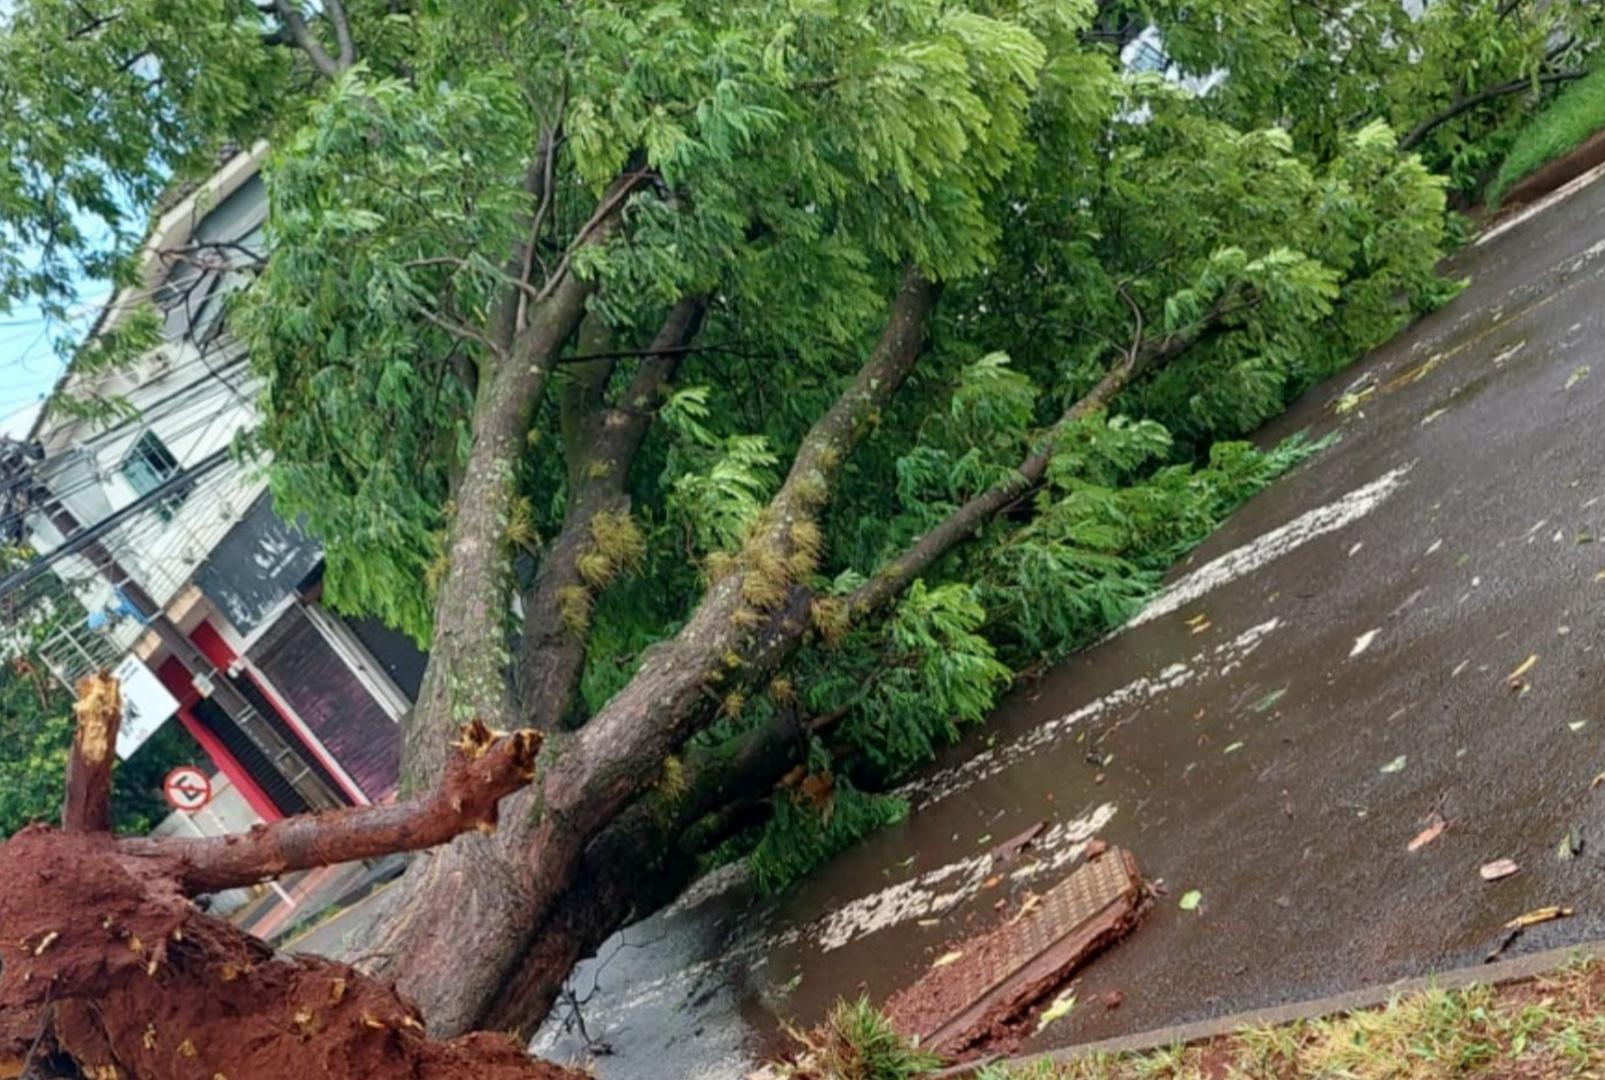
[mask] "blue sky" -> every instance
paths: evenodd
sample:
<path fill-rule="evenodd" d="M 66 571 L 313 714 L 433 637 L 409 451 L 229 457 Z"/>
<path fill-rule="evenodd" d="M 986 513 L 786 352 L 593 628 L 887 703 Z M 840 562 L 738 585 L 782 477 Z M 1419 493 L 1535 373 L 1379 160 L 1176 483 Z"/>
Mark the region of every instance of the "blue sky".
<path fill-rule="evenodd" d="M 94 311 L 106 298 L 106 289 L 91 284 L 81 293 L 85 313 L 73 325 L 65 326 L 58 322 L 48 323 L 33 305 L 21 305 L 0 316 L 0 434 L 14 436 L 26 435 L 43 400 L 61 373 L 62 363 L 54 347 L 54 340 L 64 333 L 82 329 L 93 317 Z"/>

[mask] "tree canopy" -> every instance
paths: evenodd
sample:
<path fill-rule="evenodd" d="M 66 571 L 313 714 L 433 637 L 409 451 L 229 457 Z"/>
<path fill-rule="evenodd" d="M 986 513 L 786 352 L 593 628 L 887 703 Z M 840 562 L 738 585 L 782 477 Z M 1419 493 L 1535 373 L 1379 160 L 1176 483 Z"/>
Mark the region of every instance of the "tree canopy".
<path fill-rule="evenodd" d="M 406 729 L 405 778 L 427 788 L 459 723 L 471 719 L 549 732 L 534 790 L 511 797 L 496 838 L 467 837 L 413 862 L 374 941 L 362 943 L 443 1031 L 537 1020 L 575 957 L 708 860 L 743 856 L 773 889 L 904 808 L 878 792 L 983 716 L 1016 671 L 1063 654 L 1131 613 L 1173 559 L 1312 447 L 1297 441 L 1262 451 L 1241 440 L 1298 394 L 1453 293 L 1434 268 L 1454 233 L 1446 199 L 1474 194 L 1519 116 L 1588 61 L 1599 36 L 1588 4 L 1435 0 L 1415 15 L 1395 0 L 1346 4 L 877 0 L 561 4 L 491 0 L 234 4 L 223 0 L 23 0 L 0 35 L 5 163 L 0 169 L 0 296 L 62 302 L 77 271 L 122 275 L 142 207 L 228 146 L 267 137 L 271 211 L 266 265 L 229 314 L 263 382 L 261 428 L 251 436 L 283 512 L 302 515 L 327 548 L 326 598 L 342 610 L 377 614 L 430 646 L 431 665 Z M 1152 25 L 1172 61 L 1171 76 L 1125 72 L 1119 50 Z M 1174 77 L 1217 73 L 1202 94 Z"/>

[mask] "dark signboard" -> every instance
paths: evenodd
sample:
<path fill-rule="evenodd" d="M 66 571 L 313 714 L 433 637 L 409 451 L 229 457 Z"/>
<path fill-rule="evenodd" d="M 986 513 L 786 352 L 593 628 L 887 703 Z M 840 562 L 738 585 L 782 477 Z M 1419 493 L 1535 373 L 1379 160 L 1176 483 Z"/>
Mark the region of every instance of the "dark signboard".
<path fill-rule="evenodd" d="M 321 559 L 321 547 L 293 523 L 283 521 L 275 514 L 271 494 L 264 492 L 240 521 L 234 525 L 195 574 L 195 584 L 221 610 L 240 634 L 247 635 L 314 570 Z"/>

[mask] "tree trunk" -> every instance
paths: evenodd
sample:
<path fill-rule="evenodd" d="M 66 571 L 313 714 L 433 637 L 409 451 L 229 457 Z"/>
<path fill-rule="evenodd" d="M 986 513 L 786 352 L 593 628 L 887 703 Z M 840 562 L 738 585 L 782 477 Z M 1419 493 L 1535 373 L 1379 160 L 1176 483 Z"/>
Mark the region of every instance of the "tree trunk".
<path fill-rule="evenodd" d="M 448 734 L 456 725 L 477 717 L 501 725 L 511 715 L 508 676 L 511 587 L 507 532 L 513 509 L 517 463 L 525 452 L 531 417 L 558 353 L 579 322 L 592 286 L 570 274 L 534 313 L 533 321 L 489 378 L 481 379 L 472 421 L 474 435 L 466 468 L 454 498 L 455 510 L 448 537 L 449 568 L 437 595 L 430 658 L 411 722 L 406 725 L 402 781 L 403 792 L 426 789 L 446 759 Z"/>
<path fill-rule="evenodd" d="M 805 437 L 783 484 L 743 552 L 741 566 L 713 583 L 681 632 L 646 657 L 634 679 L 576 734 L 553 737 L 536 797 L 519 796 L 506 808 L 509 825 L 488 844 L 465 838 L 421 858 L 392 891 L 390 908 L 373 929 L 379 971 L 420 1002 L 435 1032 L 467 1031 L 479 1022 L 578 872 L 586 846 L 659 776 L 663 761 L 711 714 L 709 699 L 727 687 L 763 679 L 796 648 L 809 626 L 807 593 L 793 583 L 803 569 L 795 559 L 818 557 L 818 526 L 814 523 L 849 452 L 914 368 L 939 289 L 912 269 L 902 278 L 880 340 L 848 388 Z M 450 955 L 475 955 L 476 964 L 442 979 Z"/>
<path fill-rule="evenodd" d="M 657 791 L 637 801 L 598 837 L 585 853 L 579 874 L 534 936 L 533 948 L 515 967 L 482 1020 L 487 1029 L 514 1032 L 526 1042 L 542 1023 L 576 963 L 593 953 L 614 933 L 670 902 L 691 881 L 710 838 L 702 836 L 688 843 L 685 833 L 706 816 L 732 804 L 750 804 L 768 795 L 776 781 L 806 752 L 805 730 L 794 714 L 787 713 L 734 740 L 732 745 L 686 754 L 682 792 L 672 796 Z"/>
<path fill-rule="evenodd" d="M 405 728 L 401 783 L 403 793 L 426 789 L 446 760 L 448 743 L 457 726 L 475 718 L 502 725 L 511 715 L 509 628 L 512 588 L 508 530 L 515 498 L 516 465 L 525 452 L 532 418 L 560 352 L 582 320 L 593 285 L 572 273 L 566 257 L 530 308 L 527 325 L 519 329 L 513 296 L 524 292 L 519 281 L 490 314 L 492 334 L 514 334 L 499 356 L 486 359 L 495 368 L 479 381 L 472 420 L 473 440 L 463 475 L 454 494 L 455 511 L 447 539 L 448 570 L 436 596 L 429 662 L 417 701 Z M 575 241 L 575 249 L 605 242 L 613 233 L 624 201 L 644 177 L 634 173 L 617 178 Z"/>
<path fill-rule="evenodd" d="M 417 1011 L 390 987 L 341 964 L 310 957 L 282 958 L 238 927 L 200 912 L 189 900 L 199 892 L 236 886 L 290 870 L 407 850 L 472 829 L 493 829 L 499 799 L 531 778 L 540 736 L 528 731 L 501 738 L 477 723 L 464 729 L 439 785 L 428 798 L 389 806 L 304 815 L 256 828 L 243 835 L 192 840 L 148 837 L 119 840 L 108 833 L 111 762 L 121 704 L 116 681 L 104 674 L 81 681 L 64 832 L 30 825 L 0 845 L 0 1075 L 29 1071 L 37 1048 L 47 1042 L 89 1076 L 195 1080 L 233 1075 L 273 1080 L 326 1074 L 332 1066 L 344 1075 L 501 1080 L 566 1080 L 581 1074 L 528 1059 L 515 1043 L 482 1033 L 447 1043 L 428 1039 Z"/>

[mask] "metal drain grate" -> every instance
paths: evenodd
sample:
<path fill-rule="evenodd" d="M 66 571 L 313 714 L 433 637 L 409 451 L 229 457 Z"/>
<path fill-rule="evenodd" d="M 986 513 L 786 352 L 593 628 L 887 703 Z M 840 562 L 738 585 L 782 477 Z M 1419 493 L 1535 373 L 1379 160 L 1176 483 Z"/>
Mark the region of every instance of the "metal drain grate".
<path fill-rule="evenodd" d="M 895 1026 L 937 1052 L 951 1055 L 1010 1033 L 1011 1027 L 1088 959 L 1135 928 L 1145 896 L 1134 859 L 1128 852 L 1112 848 L 1080 867 L 1041 897 L 1035 906 L 987 933 L 953 944 L 958 959 L 930 970 L 888 1003 L 887 1010 Z"/>

